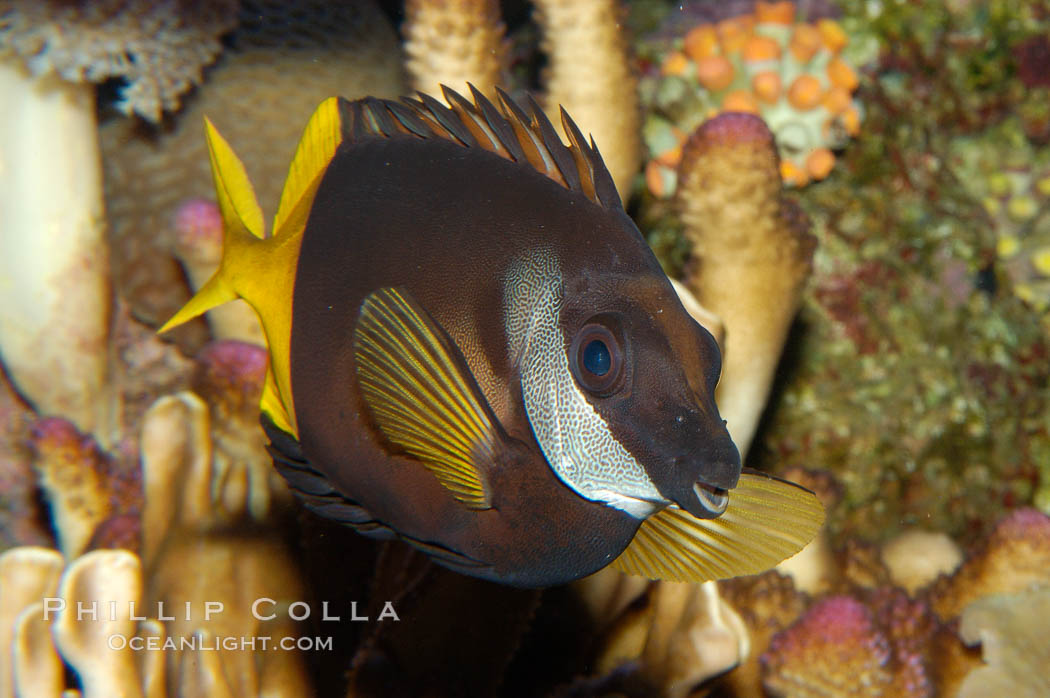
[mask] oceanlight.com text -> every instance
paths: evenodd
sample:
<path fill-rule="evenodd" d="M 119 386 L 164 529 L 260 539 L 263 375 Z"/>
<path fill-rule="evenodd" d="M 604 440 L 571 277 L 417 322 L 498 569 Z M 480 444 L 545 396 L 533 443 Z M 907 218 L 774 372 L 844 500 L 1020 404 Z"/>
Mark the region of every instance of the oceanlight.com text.
<path fill-rule="evenodd" d="M 215 636 L 199 633 L 195 633 L 185 637 L 129 636 L 121 634 L 112 634 L 107 639 L 108 647 L 113 650 L 152 651 L 215 651 L 219 650 L 234 651 L 242 650 L 257 651 L 330 651 L 333 647 L 333 638 L 329 636 L 302 637 L 286 636 L 277 637 L 267 636 Z"/>

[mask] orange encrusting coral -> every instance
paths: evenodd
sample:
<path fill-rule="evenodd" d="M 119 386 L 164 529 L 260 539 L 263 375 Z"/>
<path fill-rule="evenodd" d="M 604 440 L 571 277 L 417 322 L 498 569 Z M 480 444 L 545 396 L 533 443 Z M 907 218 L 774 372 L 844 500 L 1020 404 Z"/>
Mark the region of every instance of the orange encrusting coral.
<path fill-rule="evenodd" d="M 657 164 L 646 167 L 646 182 L 651 193 L 662 198 L 672 194 L 676 184 L 671 172 L 656 170 L 670 167 L 663 156 L 669 148 L 664 139 L 666 128 L 649 128 L 653 121 L 666 120 L 687 134 L 707 119 L 724 112 L 755 113 L 763 118 L 777 137 L 783 182 L 798 186 L 829 176 L 835 164 L 834 151 L 860 130 L 860 111 L 852 96 L 860 83 L 857 71 L 841 53 L 849 37 L 834 20 L 825 19 L 815 23 L 796 22 L 793 2 L 757 2 L 755 12 L 693 27 L 659 61 L 659 81 L 668 83 L 667 99 L 676 100 L 664 106 L 659 96 L 645 133 L 650 157 Z M 659 84 L 653 94 L 662 94 Z"/>
<path fill-rule="evenodd" d="M 790 86 L 787 93 L 788 99 L 792 106 L 803 111 L 811 109 L 817 106 L 820 102 L 823 96 L 823 91 L 817 79 L 809 75 L 801 75 Z"/>
<path fill-rule="evenodd" d="M 716 91 L 724 89 L 730 85 L 734 77 L 734 70 L 728 59 L 720 55 L 700 59 L 696 64 L 697 76 L 701 84 L 708 89 Z"/>

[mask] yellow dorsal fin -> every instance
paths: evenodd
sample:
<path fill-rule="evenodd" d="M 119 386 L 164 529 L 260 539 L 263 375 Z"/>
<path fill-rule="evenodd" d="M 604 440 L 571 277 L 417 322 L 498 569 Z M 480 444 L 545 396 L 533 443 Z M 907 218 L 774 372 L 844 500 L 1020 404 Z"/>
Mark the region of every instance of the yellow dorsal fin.
<path fill-rule="evenodd" d="M 502 436 L 496 420 L 452 340 L 405 289 L 382 288 L 369 295 L 363 302 L 354 335 L 353 348 L 361 393 L 379 429 L 388 440 L 422 462 L 457 499 L 473 509 L 487 508 L 489 502 L 477 464 L 495 462 Z"/>
<path fill-rule="evenodd" d="M 267 340 L 270 361 L 260 407 L 279 428 L 298 437 L 290 381 L 290 351 L 292 300 L 299 252 L 305 223 L 320 181 L 342 138 L 337 97 L 322 103 L 311 118 L 300 141 L 285 184 L 272 235 L 266 238 L 263 215 L 243 164 L 211 122 L 205 118 L 206 134 L 217 198 L 224 224 L 223 257 L 217 272 L 174 317 L 158 331 L 164 332 L 230 300 L 242 298 L 251 305 L 259 317 Z"/>
<path fill-rule="evenodd" d="M 645 520 L 627 549 L 613 562 L 613 566 L 626 573 L 673 581 L 698 582 L 764 572 L 796 553 L 812 540 L 824 522 L 824 509 L 815 495 L 801 486 L 755 471 L 744 471 L 737 487 L 729 492 L 729 503 L 726 511 L 715 519 L 699 519 L 673 505 Z"/>
<path fill-rule="evenodd" d="M 337 97 L 331 97 L 320 104 L 309 121 L 300 140 L 283 188 L 279 206 L 274 220 L 273 235 L 278 236 L 305 225 L 305 216 L 308 212 L 318 185 L 341 140 L 340 120 Z"/>

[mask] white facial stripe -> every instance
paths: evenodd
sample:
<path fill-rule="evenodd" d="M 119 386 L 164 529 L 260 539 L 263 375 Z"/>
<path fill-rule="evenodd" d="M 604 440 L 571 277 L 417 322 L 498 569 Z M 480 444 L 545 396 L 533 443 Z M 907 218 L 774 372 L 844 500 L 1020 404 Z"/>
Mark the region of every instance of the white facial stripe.
<path fill-rule="evenodd" d="M 525 407 L 532 430 L 547 460 L 560 479 L 583 497 L 619 508 L 642 519 L 667 502 L 652 483 L 644 469 L 614 437 L 605 421 L 589 402 L 572 377 L 563 336 L 558 324 L 562 300 L 557 258 L 548 251 L 542 251 L 518 264 L 506 278 L 505 304 L 510 355 L 520 369 Z"/>

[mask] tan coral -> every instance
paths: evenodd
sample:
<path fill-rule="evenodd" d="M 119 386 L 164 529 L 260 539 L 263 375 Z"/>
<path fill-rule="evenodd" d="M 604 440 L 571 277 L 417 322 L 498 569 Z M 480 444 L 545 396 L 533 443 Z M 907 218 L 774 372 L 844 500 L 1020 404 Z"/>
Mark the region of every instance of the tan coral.
<path fill-rule="evenodd" d="M 203 609 L 207 602 L 221 602 L 225 610 L 208 621 L 178 615 L 165 626 L 169 636 L 188 637 L 197 631 L 216 637 L 249 637 L 263 634 L 264 624 L 251 614 L 252 603 L 261 597 L 275 600 L 274 610 L 281 613 L 282 605 L 304 597 L 294 561 L 281 536 L 270 528 L 248 535 L 236 533 L 259 495 L 252 490 L 270 486 L 270 480 L 233 480 L 216 464 L 207 407 L 195 394 L 185 393 L 158 400 L 144 421 L 142 444 L 145 471 L 144 554 L 148 580 L 147 597 L 151 604 L 162 602 L 168 607 L 189 602 L 192 608 Z M 228 650 L 224 648 L 215 653 L 223 666 L 223 681 L 210 688 L 201 683 L 196 662 L 209 652 L 182 653 L 169 658 L 169 674 L 202 685 L 200 696 L 224 684 L 235 695 L 256 695 L 267 680 L 282 686 L 278 695 L 296 695 L 310 685 L 301 656 L 290 652 L 267 652 L 259 654 L 247 649 Z M 292 634 L 286 625 L 281 627 L 285 635 Z"/>
<path fill-rule="evenodd" d="M 739 614 L 747 629 L 751 650 L 741 664 L 719 680 L 716 685 L 728 689 L 728 695 L 749 696 L 763 695 L 760 658 L 766 651 L 773 636 L 795 622 L 805 609 L 807 602 L 803 594 L 796 589 L 791 578 L 775 570 L 771 570 L 763 574 L 720 581 L 719 586 L 727 604 Z"/>
<path fill-rule="evenodd" d="M 912 529 L 902 532 L 882 546 L 882 559 L 889 571 L 892 581 L 912 594 L 933 581 L 942 574 L 952 574 L 963 560 L 962 550 L 946 533 Z"/>
<path fill-rule="evenodd" d="M 273 494 L 260 495 L 256 490 L 274 485 L 272 478 L 251 478 L 243 464 L 222 463 L 213 440 L 212 420 L 206 403 L 190 392 L 159 399 L 145 416 L 141 444 L 146 504 L 143 516 L 143 561 L 128 551 L 106 550 L 87 553 L 70 564 L 55 592 L 61 559 L 54 551 L 20 550 L 0 558 L 0 636 L 9 648 L 14 637 L 13 666 L 0 661 L 0 678 L 13 676 L 23 695 L 58 696 L 64 689 L 61 660 L 76 670 L 86 698 L 115 696 L 297 696 L 310 694 L 310 682 L 302 653 L 258 646 L 231 648 L 216 644 L 220 638 L 296 638 L 299 634 L 287 608 L 305 596 L 295 561 L 281 531 L 287 509 L 277 513 Z M 218 404 L 216 422 L 236 422 L 236 414 L 259 399 L 251 377 L 263 374 L 263 362 L 234 371 L 217 359 L 245 358 L 237 349 L 263 350 L 241 344 L 225 355 L 219 343 L 219 356 L 204 360 L 205 372 L 194 380 L 210 391 Z M 161 645 L 170 638 L 176 645 L 164 651 L 132 651 L 131 640 Z M 49 596 L 66 602 L 62 611 L 49 606 L 50 615 L 42 624 L 40 600 Z M 79 601 L 95 615 L 77 619 Z M 134 617 L 140 614 L 161 616 L 163 622 Z M 260 608 L 252 605 L 257 599 L 273 599 Z M 252 519 L 267 514 L 265 523 Z M 184 649 L 183 641 L 198 643 Z"/>
<path fill-rule="evenodd" d="M 111 696 L 141 696 L 141 681 L 134 651 L 127 647 L 113 648 L 113 638 L 127 639 L 136 636 L 136 621 L 132 619 L 135 603 L 142 603 L 142 573 L 137 556 L 126 551 L 105 550 L 89 553 L 75 560 L 64 574 L 58 596 L 66 605 L 55 617 L 52 630 L 56 647 L 64 658 L 77 672 L 85 698 L 107 698 Z M 95 617 L 80 615 L 79 603 L 96 613 Z"/>
<path fill-rule="evenodd" d="M 946 621 L 955 618 L 972 602 L 984 596 L 1022 591 L 1033 585 L 1050 585 L 1050 517 L 1034 509 L 1020 509 L 1009 514 L 997 524 L 989 536 L 976 547 L 951 578 L 940 578 L 927 592 L 932 606 L 939 616 Z"/>
<path fill-rule="evenodd" d="M 24 548 L 7 553 L 20 559 L 42 558 L 47 560 L 48 584 L 31 598 L 13 625 L 14 647 L 6 656 L 14 682 L 14 694 L 7 686 L 0 696 L 29 696 L 47 698 L 82 695 L 86 698 L 108 698 L 112 696 L 163 698 L 163 654 L 159 652 L 136 652 L 129 646 L 137 639 L 145 638 L 159 627 L 155 621 L 138 622 L 133 616 L 143 612 L 141 571 L 137 556 L 126 551 L 106 550 L 89 553 L 72 562 L 60 577 L 62 559 L 53 551 Z M 77 674 L 80 690 L 66 689 L 66 664 Z M 6 618 L 2 630 L 9 631 Z"/>
<path fill-rule="evenodd" d="M 244 513 L 237 509 L 246 505 L 251 518 L 263 522 L 272 509 L 273 499 L 286 506 L 292 499 L 285 482 L 273 467 L 271 457 L 266 449 L 267 440 L 258 422 L 259 403 L 266 375 L 267 352 L 254 344 L 228 340 L 210 344 L 197 353 L 197 369 L 191 377 L 191 387 L 208 405 L 211 415 L 210 428 L 213 447 L 213 468 L 212 497 L 224 491 L 223 510 L 240 515 Z"/>
<path fill-rule="evenodd" d="M 489 96 L 494 96 L 494 87 L 502 84 L 501 78 L 505 60 L 504 27 L 500 17 L 499 3 L 495 0 L 409 0 L 405 5 L 405 18 L 402 28 L 407 69 L 410 75 L 413 89 L 432 95 L 440 95 L 443 84 L 462 94 L 469 94 L 467 84 L 471 83 Z"/>
<path fill-rule="evenodd" d="M 234 0 L 187 0 L 159 3 L 146 0 L 102 0 L 89 3 L 70 3 L 59 0 L 15 0 L 5 3 L 4 23 L 0 27 L 0 48 L 23 56 L 37 75 L 53 71 L 69 82 L 101 82 L 113 78 L 122 78 L 126 83 L 119 106 L 128 114 L 134 112 L 153 121 L 160 121 L 162 110 L 172 111 L 178 107 L 181 95 L 201 81 L 203 68 L 215 60 L 221 50 L 220 37 L 234 27 L 237 4 Z"/>
<path fill-rule="evenodd" d="M 851 596 L 826 597 L 815 604 L 794 624 L 774 637 L 762 658 L 764 688 L 773 695 L 797 698 L 819 698 L 838 695 L 913 698 L 930 698 L 938 693 L 929 666 L 929 647 L 931 639 L 940 629 L 928 607 L 910 599 L 899 589 L 883 589 L 874 592 L 862 599 Z"/>
<path fill-rule="evenodd" d="M 16 623 L 20 614 L 34 604 L 40 603 L 43 598 L 55 595 L 63 565 L 62 556 L 56 551 L 40 547 L 22 547 L 9 550 L 0 555 L 0 698 L 7 698 L 13 695 L 14 686 L 13 657 L 12 648 L 15 643 Z"/>
<path fill-rule="evenodd" d="M 628 662 L 637 662 L 638 677 L 644 684 L 661 695 L 676 697 L 686 697 L 699 684 L 732 668 L 748 657 L 750 650 L 750 638 L 741 617 L 720 596 L 717 583 L 690 584 L 660 581 L 651 583 L 646 592 L 644 605 L 628 608 L 606 635 L 604 646 L 596 663 L 599 674 L 606 674 Z"/>
<path fill-rule="evenodd" d="M 556 115 L 559 104 L 565 108 L 585 135 L 591 133 L 623 200 L 630 196 L 632 179 L 641 168 L 641 115 L 637 92 L 637 79 L 624 26 L 624 8 L 615 0 L 535 0 L 536 18 L 543 33 L 542 47 L 549 59 L 544 104 L 548 115 Z"/>
<path fill-rule="evenodd" d="M 958 698 L 982 698 L 988 696 L 1008 696 L 1012 698 L 1037 698 L 1050 695 L 1050 674 L 1046 671 L 1050 664 L 1050 587 L 1039 587 L 1028 591 L 984 597 L 966 607 L 960 619 L 960 636 L 970 645 L 980 643 L 985 665 L 973 670 L 963 681 L 958 693 Z"/>
<path fill-rule="evenodd" d="M 13 684 L 2 695 L 6 698 L 10 696 L 31 696 L 45 698 L 62 695 L 65 684 L 65 668 L 55 648 L 51 632 L 51 624 L 45 612 L 44 601 L 38 601 L 25 609 L 16 619 L 14 627 L 14 642 L 7 659 L 12 664 Z"/>
<path fill-rule="evenodd" d="M 704 306 L 724 320 L 726 335 L 722 377 L 715 396 L 720 411 L 742 456 L 747 452 L 766 401 L 786 334 L 800 303 L 802 287 L 809 274 L 815 242 L 797 216 L 783 202 L 772 134 L 760 119 L 750 114 L 723 114 L 705 123 L 689 139 L 683 153 L 676 196 L 686 234 L 693 246 L 694 269 L 685 282 Z"/>
<path fill-rule="evenodd" d="M 94 85 L 89 82 L 68 82 L 52 72 L 34 76 L 18 58 L 0 58 L 0 169 L 0 284 L 5 298 L 0 307 L 0 358 L 17 389 L 42 415 L 65 415 L 105 444 L 114 439 L 119 411 L 110 378 L 109 333 L 111 298 Z"/>

